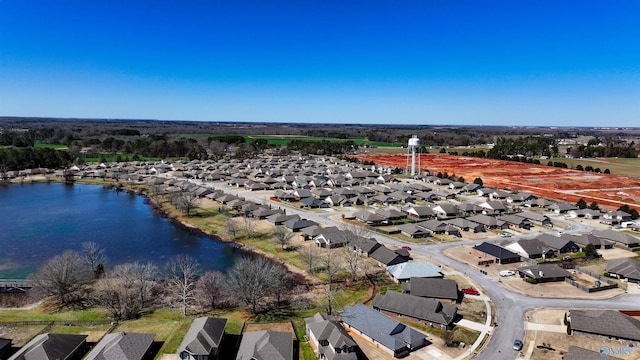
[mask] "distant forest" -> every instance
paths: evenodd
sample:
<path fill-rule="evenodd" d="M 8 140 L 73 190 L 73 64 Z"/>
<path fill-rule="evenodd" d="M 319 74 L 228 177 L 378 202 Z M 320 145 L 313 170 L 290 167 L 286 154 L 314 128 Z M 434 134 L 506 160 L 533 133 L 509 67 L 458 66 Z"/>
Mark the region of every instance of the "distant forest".
<path fill-rule="evenodd" d="M 563 156 L 582 157 L 638 157 L 638 145 L 632 140 L 640 138 L 640 129 L 549 128 L 480 126 L 446 126 L 424 125 L 419 126 L 331 124 L 243 123 L 139 120 L 113 120 L 0 117 L 0 166 L 12 170 L 36 167 L 57 168 L 89 159 L 108 161 L 124 161 L 151 158 L 219 159 L 232 157 L 240 159 L 249 158 L 264 152 L 313 154 L 339 156 L 357 152 L 368 146 L 399 146 L 406 143 L 412 135 L 418 135 L 423 146 L 447 148 L 469 147 L 461 155 L 516 160 Z M 569 147 L 561 155 L 558 144 L 559 139 L 568 139 L 589 136 L 589 143 Z M 494 144 L 487 150 L 474 150 L 475 146 L 487 148 L 486 144 Z"/>

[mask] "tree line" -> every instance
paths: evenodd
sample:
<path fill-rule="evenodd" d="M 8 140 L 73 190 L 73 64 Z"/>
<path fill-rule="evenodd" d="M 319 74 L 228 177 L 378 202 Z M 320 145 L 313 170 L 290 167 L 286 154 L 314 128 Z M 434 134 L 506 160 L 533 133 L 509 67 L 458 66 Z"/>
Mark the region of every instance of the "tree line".
<path fill-rule="evenodd" d="M 281 305 L 291 293 L 297 282 L 295 278 L 283 265 L 266 258 L 247 254 L 235 260 L 234 264 L 224 273 L 217 271 L 203 271 L 195 258 L 187 255 L 178 255 L 170 258 L 164 266 L 160 267 L 153 263 L 130 262 L 106 268 L 106 251 L 90 241 L 82 244 L 81 251 L 68 250 L 48 260 L 29 278 L 35 283 L 33 291 L 38 295 L 52 297 L 59 307 L 77 306 L 84 307 L 95 306 L 105 308 L 114 320 L 135 319 L 148 309 L 167 307 L 179 307 L 185 317 L 192 305 L 207 309 L 215 309 L 245 306 L 254 314 Z"/>

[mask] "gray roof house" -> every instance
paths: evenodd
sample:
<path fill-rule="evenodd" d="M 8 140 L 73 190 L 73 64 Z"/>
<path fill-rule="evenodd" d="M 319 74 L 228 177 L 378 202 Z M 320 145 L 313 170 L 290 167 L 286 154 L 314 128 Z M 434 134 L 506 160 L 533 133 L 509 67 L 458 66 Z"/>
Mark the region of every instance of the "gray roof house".
<path fill-rule="evenodd" d="M 390 290 L 388 290 L 384 295 L 378 294 L 374 297 L 372 306 L 375 310 L 384 311 L 388 313 L 410 317 L 419 321 L 438 324 L 444 327 L 450 327 L 457 316 L 457 307 L 443 304 L 434 299 L 415 296 Z"/>
<path fill-rule="evenodd" d="M 351 329 L 370 340 L 375 344 L 395 357 L 403 357 L 408 355 L 412 351 L 426 345 L 426 336 L 423 334 L 387 316 L 360 303 L 353 306 L 346 306 L 339 315 L 340 321 Z"/>
<path fill-rule="evenodd" d="M 387 267 L 407 262 L 409 258 L 389 249 L 382 245 L 380 245 L 374 250 L 369 254 L 369 257 L 377 260 L 379 264 Z"/>
<path fill-rule="evenodd" d="M 626 278 L 636 282 L 640 283 L 640 263 L 632 259 L 626 258 L 621 259 L 612 259 L 607 262 L 606 271 L 610 274 L 614 274 L 622 278 Z"/>
<path fill-rule="evenodd" d="M 141 360 L 149 350 L 155 336 L 155 334 L 136 333 L 124 332 L 106 334 L 95 346 L 85 359 L 86 360 Z"/>
<path fill-rule="evenodd" d="M 236 360 L 293 360 L 293 343 L 292 334 L 288 332 L 261 330 L 263 331 L 257 331 L 244 333 L 237 353 Z"/>
<path fill-rule="evenodd" d="M 408 281 L 413 278 L 419 277 L 420 278 L 442 278 L 443 275 L 440 268 L 433 264 L 425 262 L 404 262 L 404 263 L 388 266 L 386 271 L 398 282 Z"/>
<path fill-rule="evenodd" d="M 640 321 L 632 317 L 615 310 L 571 310 L 568 314 L 568 318 L 572 332 L 592 334 L 621 339 L 640 341 Z"/>
<path fill-rule="evenodd" d="M 12 348 L 11 344 L 13 343 L 10 339 L 0 338 L 0 359 L 6 359 Z"/>
<path fill-rule="evenodd" d="M 613 241 L 620 244 L 624 245 L 628 247 L 636 247 L 640 246 L 640 238 L 629 235 L 625 233 L 619 232 L 612 230 L 596 230 L 591 233 L 598 237 Z"/>
<path fill-rule="evenodd" d="M 402 288 L 404 293 L 408 293 L 415 296 L 437 299 L 444 299 L 458 302 L 459 296 L 458 286 L 456 281 L 448 279 L 436 278 L 427 278 L 413 277 L 407 282 L 402 283 Z"/>
<path fill-rule="evenodd" d="M 337 360 L 357 360 L 357 344 L 345 330 L 334 318 L 318 313 L 313 316 L 305 319 L 306 329 L 306 334 L 316 354 L 320 359 Z"/>
<path fill-rule="evenodd" d="M 182 342 L 178 348 L 177 353 L 181 360 L 198 360 L 217 359 L 219 347 L 223 337 L 227 319 L 221 318 L 202 317 L 194 319 Z"/>
<path fill-rule="evenodd" d="M 600 351 L 595 351 L 576 346 L 570 345 L 568 351 L 564 356 L 562 360 L 601 360 L 604 358 L 614 360 L 621 360 L 621 358 L 613 356 L 607 353 L 606 354 L 607 349 L 603 347 L 602 350 L 606 352 L 600 354 Z"/>
<path fill-rule="evenodd" d="M 535 239 L 524 239 L 518 240 L 504 247 L 509 250 L 517 253 L 523 257 L 532 259 L 543 258 L 547 258 L 555 256 L 555 251 L 545 244 L 539 240 L 534 238 Z"/>
<path fill-rule="evenodd" d="M 557 265 L 552 263 L 546 263 L 529 266 L 521 267 L 517 269 L 521 277 L 524 277 L 533 279 L 540 283 L 546 282 L 563 281 L 567 278 L 571 278 L 572 274 L 565 270 L 561 268 Z"/>
<path fill-rule="evenodd" d="M 72 358 L 80 353 L 85 342 L 87 335 L 65 334 L 55 334 L 45 333 L 35 337 L 8 359 L 11 360 L 64 360 Z"/>

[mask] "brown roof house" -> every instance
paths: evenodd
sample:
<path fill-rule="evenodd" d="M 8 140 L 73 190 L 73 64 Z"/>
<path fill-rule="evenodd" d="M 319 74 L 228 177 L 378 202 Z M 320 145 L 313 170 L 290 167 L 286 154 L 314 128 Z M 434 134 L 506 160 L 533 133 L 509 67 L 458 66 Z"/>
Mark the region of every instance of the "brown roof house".
<path fill-rule="evenodd" d="M 217 359 L 219 352 L 219 347 L 224 334 L 227 319 L 221 318 L 202 317 L 194 319 L 187 333 L 184 337 L 182 342 L 178 348 L 177 353 L 181 360 L 202 360 Z"/>

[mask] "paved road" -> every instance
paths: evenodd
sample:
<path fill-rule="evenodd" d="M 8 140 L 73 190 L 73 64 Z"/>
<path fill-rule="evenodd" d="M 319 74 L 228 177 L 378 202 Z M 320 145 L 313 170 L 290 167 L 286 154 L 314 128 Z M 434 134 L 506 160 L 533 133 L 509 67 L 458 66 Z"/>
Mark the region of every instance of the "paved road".
<path fill-rule="evenodd" d="M 491 337 L 483 350 L 474 358 L 481 360 L 512 360 L 518 355 L 511 347 L 515 338 L 523 339 L 525 331 L 525 323 L 524 314 L 529 310 L 537 308 L 565 308 L 636 309 L 640 307 L 640 295 L 624 294 L 612 299 L 595 300 L 541 298 L 529 297 L 509 291 L 501 286 L 496 279 L 483 275 L 476 269 L 466 264 L 459 262 L 444 255 L 443 251 L 450 247 L 479 243 L 488 240 L 464 240 L 459 242 L 440 244 L 416 245 L 411 243 L 412 251 L 435 260 L 469 277 L 479 285 L 490 298 L 496 310 L 494 322 L 498 324 L 494 329 Z M 326 212 L 309 212 L 287 206 L 287 213 L 294 213 L 324 225 L 341 227 L 341 223 L 328 217 L 354 211 L 332 208 Z M 223 190 L 227 193 L 235 194 L 257 203 L 271 204 L 263 193 L 253 192 L 225 186 L 219 183 L 200 183 L 212 188 Z M 554 222 L 562 223 L 568 228 L 563 232 L 570 233 L 590 232 L 591 228 L 579 222 L 567 221 L 562 215 L 552 216 Z M 377 233 L 372 235 L 381 243 L 398 247 L 407 244 Z M 510 238 L 514 240 L 531 236 L 517 235 Z M 495 237 L 492 242 L 503 240 L 499 237 Z"/>

